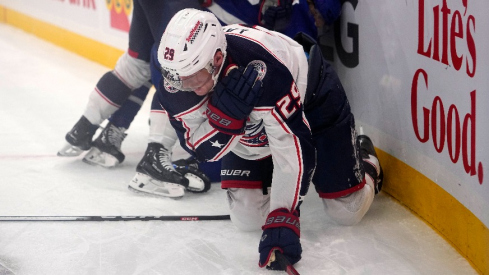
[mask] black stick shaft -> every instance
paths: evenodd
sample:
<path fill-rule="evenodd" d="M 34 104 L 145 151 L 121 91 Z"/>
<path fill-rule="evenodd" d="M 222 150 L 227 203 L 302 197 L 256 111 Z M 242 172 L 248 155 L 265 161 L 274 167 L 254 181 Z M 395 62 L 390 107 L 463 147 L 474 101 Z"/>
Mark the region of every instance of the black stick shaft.
<path fill-rule="evenodd" d="M 0 222 L 3 221 L 199 221 L 208 220 L 206 221 L 215 220 L 230 220 L 230 215 L 201 215 L 185 216 L 181 216 L 175 215 L 177 216 L 0 216 Z"/>

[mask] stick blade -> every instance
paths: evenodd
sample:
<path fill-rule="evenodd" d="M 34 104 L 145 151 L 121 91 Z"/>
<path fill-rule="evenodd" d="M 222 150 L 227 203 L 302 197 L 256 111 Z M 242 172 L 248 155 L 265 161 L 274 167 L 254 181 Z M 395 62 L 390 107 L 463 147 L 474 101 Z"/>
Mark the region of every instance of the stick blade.
<path fill-rule="evenodd" d="M 287 259 L 280 251 L 276 250 L 275 253 L 275 258 L 279 263 L 288 275 L 300 275 L 299 273 Z"/>

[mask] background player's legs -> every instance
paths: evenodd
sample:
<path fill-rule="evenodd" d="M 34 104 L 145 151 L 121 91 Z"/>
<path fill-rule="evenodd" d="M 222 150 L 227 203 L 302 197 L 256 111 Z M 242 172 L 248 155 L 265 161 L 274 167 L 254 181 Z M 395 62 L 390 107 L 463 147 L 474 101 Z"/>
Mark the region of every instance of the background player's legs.
<path fill-rule="evenodd" d="M 130 96 L 114 114 L 108 119 L 109 121 L 101 133 L 93 143 L 91 149 L 84 157 L 83 161 L 87 163 L 109 168 L 117 165 L 123 162 L 125 157 L 121 149 L 122 142 L 127 135 L 126 132 L 132 122 L 140 109 L 145 99 L 152 84 L 148 81 L 146 84 L 135 90 L 134 90 Z"/>
<path fill-rule="evenodd" d="M 150 80 L 150 71 L 149 66 L 151 45 L 155 42 L 139 1 L 135 1 L 133 7 L 133 15 L 129 35 L 129 49 L 119 59 L 114 69 L 103 75 L 90 95 L 85 111 L 80 119 L 66 136 L 67 143 L 58 153 L 58 155 L 67 156 L 75 156 L 81 154 L 82 150 L 89 150 L 92 144 L 92 138 L 99 125 L 119 108 L 126 100 L 131 95 L 131 91 L 141 86 Z"/>
<path fill-rule="evenodd" d="M 115 70 L 108 72 L 100 79 L 95 88 L 90 95 L 88 103 L 82 117 L 80 119 L 66 136 L 66 140 L 69 146 L 62 149 L 59 153 L 61 155 L 79 155 L 81 151 L 90 149 L 93 136 L 98 126 L 121 106 L 131 94 L 132 90 L 141 86 L 150 80 L 150 76 L 149 63 L 134 58 L 125 53 L 119 60 L 116 66 Z M 70 145 L 77 154 L 68 154 Z"/>
<path fill-rule="evenodd" d="M 145 100 L 152 85 L 149 81 L 147 83 L 132 92 L 132 93 L 129 97 L 119 109 L 108 118 L 109 122 L 116 127 L 121 128 L 128 129 L 137 114 L 141 108 Z"/>
<path fill-rule="evenodd" d="M 96 148 L 87 155 L 85 161 L 107 167 L 111 167 L 123 161 L 124 157 L 120 149 L 120 144 L 125 136 L 124 132 L 129 126 L 144 100 L 148 91 L 143 85 L 150 79 L 149 63 L 151 54 L 151 48 L 155 42 L 159 40 L 168 22 L 175 12 L 186 7 L 199 7 L 198 3 L 189 0 L 181 1 L 148 1 L 138 0 L 133 2 L 133 17 L 129 34 L 129 49 L 118 61 L 114 70 L 103 77 L 103 86 L 91 94 L 84 116 L 91 124 L 98 125 L 116 111 L 107 128 L 94 143 Z M 82 148 L 89 148 L 93 133 L 89 132 L 84 138 L 85 144 Z M 68 141 L 72 146 L 78 143 Z"/>

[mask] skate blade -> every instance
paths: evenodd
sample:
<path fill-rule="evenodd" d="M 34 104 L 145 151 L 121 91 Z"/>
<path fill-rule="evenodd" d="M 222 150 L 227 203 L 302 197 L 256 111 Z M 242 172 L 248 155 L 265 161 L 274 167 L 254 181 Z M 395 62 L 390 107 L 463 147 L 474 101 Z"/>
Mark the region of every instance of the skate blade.
<path fill-rule="evenodd" d="M 78 147 L 72 145 L 67 142 L 65 142 L 65 144 L 57 153 L 58 156 L 69 157 L 79 156 L 83 151 L 83 150 Z"/>
<path fill-rule="evenodd" d="M 176 198 L 180 198 L 184 196 L 185 192 L 184 187 L 178 184 L 160 181 L 152 178 L 150 176 L 137 172 L 136 174 L 129 184 L 128 188 L 132 191 L 136 191 L 138 193 L 142 193 L 165 197 Z"/>
<path fill-rule="evenodd" d="M 112 168 L 118 165 L 119 161 L 113 156 L 107 153 L 101 151 L 97 148 L 96 147 L 92 147 L 88 153 L 87 153 L 83 159 L 83 162 L 87 163 L 87 164 L 99 166 L 106 168 Z"/>

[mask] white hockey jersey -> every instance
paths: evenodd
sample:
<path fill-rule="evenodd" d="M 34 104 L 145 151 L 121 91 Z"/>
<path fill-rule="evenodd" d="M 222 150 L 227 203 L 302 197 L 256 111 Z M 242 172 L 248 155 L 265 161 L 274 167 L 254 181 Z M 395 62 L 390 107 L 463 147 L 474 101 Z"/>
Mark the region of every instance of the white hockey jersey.
<path fill-rule="evenodd" d="M 315 152 L 308 123 L 303 112 L 303 101 L 306 89 L 308 64 L 302 46 L 287 36 L 258 27 L 252 27 L 241 25 L 229 25 L 224 28 L 228 45 L 224 69 L 231 64 L 244 67 L 251 63 L 259 72 L 263 85 L 263 94 L 247 120 L 244 135 L 231 135 L 220 132 L 209 124 L 206 114 L 207 105 L 210 95 L 199 96 L 192 92 L 177 92 L 166 85 L 163 79 L 157 84 L 160 103 L 167 112 L 183 147 L 201 161 L 216 161 L 231 151 L 242 158 L 250 160 L 260 159 L 272 155 L 274 168 L 273 173 L 270 206 L 271 210 L 279 208 L 295 209 L 299 202 L 300 196 L 306 194 L 315 166 Z"/>

